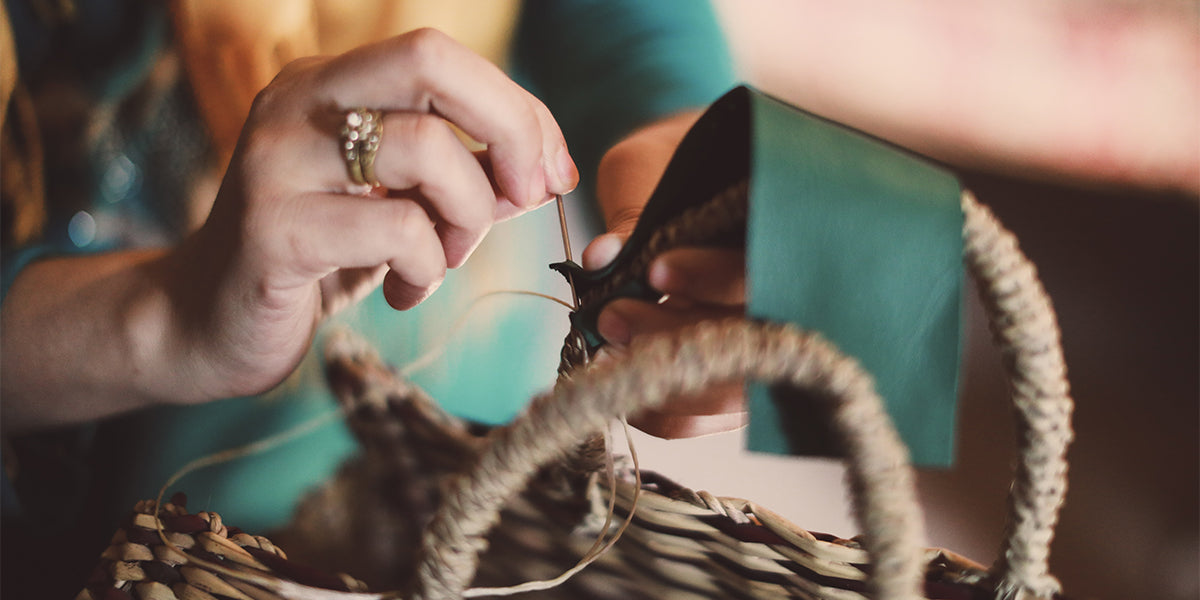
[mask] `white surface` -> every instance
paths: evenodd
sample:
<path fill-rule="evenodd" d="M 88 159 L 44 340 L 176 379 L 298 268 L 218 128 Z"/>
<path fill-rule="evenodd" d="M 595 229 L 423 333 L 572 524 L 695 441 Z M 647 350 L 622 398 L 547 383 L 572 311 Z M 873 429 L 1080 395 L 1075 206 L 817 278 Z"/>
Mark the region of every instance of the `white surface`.
<path fill-rule="evenodd" d="M 830 460 L 786 457 L 744 451 L 743 430 L 689 439 L 663 440 L 632 429 L 634 444 L 642 470 L 657 472 L 695 491 L 707 491 L 715 495 L 747 499 L 783 516 L 801 528 L 846 537 L 852 537 L 858 530 L 849 512 L 850 504 L 844 488 L 844 468 L 839 462 Z M 614 450 L 620 454 L 629 454 L 618 424 L 614 429 Z"/>

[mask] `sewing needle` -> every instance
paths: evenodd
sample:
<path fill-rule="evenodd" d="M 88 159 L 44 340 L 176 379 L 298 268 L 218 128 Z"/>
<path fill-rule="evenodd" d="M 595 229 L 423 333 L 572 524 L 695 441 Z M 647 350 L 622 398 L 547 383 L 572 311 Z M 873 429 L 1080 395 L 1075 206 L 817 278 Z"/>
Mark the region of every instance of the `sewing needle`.
<path fill-rule="evenodd" d="M 556 199 L 559 221 L 561 230 L 566 261 L 571 262 L 573 261 L 572 251 L 569 236 L 562 194 L 557 194 Z M 567 278 L 571 291 L 574 309 L 578 310 L 579 306 L 579 301 L 572 275 L 567 271 Z"/>

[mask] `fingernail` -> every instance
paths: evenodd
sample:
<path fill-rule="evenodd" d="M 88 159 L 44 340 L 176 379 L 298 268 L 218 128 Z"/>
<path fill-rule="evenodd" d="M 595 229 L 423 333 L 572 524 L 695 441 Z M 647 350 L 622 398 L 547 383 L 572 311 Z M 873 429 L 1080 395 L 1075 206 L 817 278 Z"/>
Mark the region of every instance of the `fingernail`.
<path fill-rule="evenodd" d="M 654 261 L 651 265 L 647 275 L 647 281 L 653 288 L 662 292 L 668 292 L 677 291 L 681 289 L 680 285 L 682 274 L 678 270 L 673 268 L 663 260 L 659 259 Z"/>
<path fill-rule="evenodd" d="M 597 330 L 604 339 L 614 346 L 624 346 L 628 344 L 631 338 L 631 333 L 629 323 L 616 311 L 610 308 L 601 312 L 597 320 Z"/>
<path fill-rule="evenodd" d="M 582 257 L 584 268 L 591 270 L 598 269 L 612 262 L 621 250 L 623 243 L 619 236 L 612 234 L 605 234 L 596 238 L 585 250 Z"/>
<path fill-rule="evenodd" d="M 563 193 L 571 191 L 578 185 L 579 177 L 579 172 L 565 145 L 559 147 L 556 156 L 556 165 L 559 182 Z"/>

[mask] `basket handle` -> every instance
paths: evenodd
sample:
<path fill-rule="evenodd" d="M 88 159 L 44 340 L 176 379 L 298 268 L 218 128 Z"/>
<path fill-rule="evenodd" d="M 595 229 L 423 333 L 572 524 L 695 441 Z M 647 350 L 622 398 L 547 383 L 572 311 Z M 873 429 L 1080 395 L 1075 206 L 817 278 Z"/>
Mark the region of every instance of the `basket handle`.
<path fill-rule="evenodd" d="M 458 598 L 475 574 L 478 558 L 505 502 L 525 487 L 533 473 L 603 427 L 615 416 L 661 405 L 670 396 L 697 392 L 715 383 L 742 378 L 806 388 L 835 400 L 831 425 L 845 444 L 854 510 L 864 534 L 864 544 L 873 563 L 869 584 L 873 598 L 920 598 L 923 578 L 923 525 L 907 451 L 891 423 L 870 378 L 853 359 L 843 356 L 822 337 L 787 326 L 737 320 L 703 324 L 673 336 L 658 336 L 634 342 L 623 358 L 576 372 L 550 392 L 535 399 L 521 418 L 493 432 L 491 441 L 470 470 L 450 482 L 441 507 L 425 531 L 412 599 Z M 1013 384 L 1013 401 L 1017 408 L 1020 460 L 1010 498 L 1010 522 L 1001 557 L 994 569 L 998 598 L 1048 597 L 1058 590 L 1058 582 L 1048 574 L 1048 549 L 1065 491 L 1065 449 L 1071 437 L 1069 399 L 1056 318 L 1035 271 L 1006 230 L 969 194 L 964 194 L 966 263 L 976 280 Z"/>
<path fill-rule="evenodd" d="M 998 599 L 1049 598 L 1061 590 L 1059 582 L 1049 572 L 1049 550 L 1067 489 L 1067 448 L 1073 437 L 1071 422 L 1073 409 L 1056 313 L 1033 265 L 1020 250 L 1014 235 L 1002 226 L 988 207 L 979 204 L 969 191 L 961 198 L 964 212 L 964 260 L 973 277 L 987 313 L 994 343 L 999 347 L 1011 386 L 1012 400 L 1016 412 L 1018 460 L 1013 485 L 1009 493 L 1007 529 L 997 563 L 992 568 Z"/>

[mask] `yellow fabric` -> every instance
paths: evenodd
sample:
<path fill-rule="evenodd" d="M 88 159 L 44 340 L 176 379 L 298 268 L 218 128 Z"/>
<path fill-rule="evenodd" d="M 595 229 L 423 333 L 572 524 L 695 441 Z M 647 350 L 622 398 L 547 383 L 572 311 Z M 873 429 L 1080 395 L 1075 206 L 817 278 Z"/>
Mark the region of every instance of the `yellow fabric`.
<path fill-rule="evenodd" d="M 502 65 L 509 45 L 520 6 L 519 0 L 490 0 L 483 2 L 476 0 L 315 0 L 319 26 L 318 43 L 322 53 L 339 53 L 361 44 L 366 40 L 377 40 L 422 27 L 431 27 L 441 30 L 494 63 Z"/>
<path fill-rule="evenodd" d="M 519 0 L 490 0 L 483 2 L 468 0 L 177 0 L 173 3 L 176 37 L 201 110 L 222 158 L 229 157 L 255 95 L 291 60 L 316 54 L 337 54 L 366 43 L 377 41 L 421 27 L 436 27 L 491 61 L 502 64 L 520 8 Z"/>
<path fill-rule="evenodd" d="M 16 50 L 6 5 L 0 2 L 0 109 L 0 128 L 5 123 L 9 101 L 17 81 L 17 71 Z"/>
<path fill-rule="evenodd" d="M 42 231 L 45 221 L 42 150 L 34 107 L 26 89 L 20 84 L 15 43 L 6 5 L 0 3 L 0 201 L 8 218 L 1 224 L 5 229 L 5 238 L 15 246 L 30 244 Z"/>

